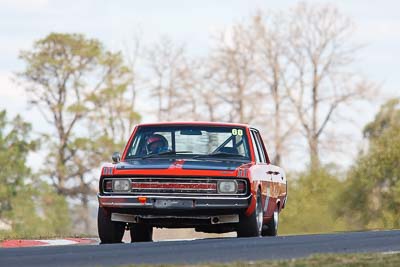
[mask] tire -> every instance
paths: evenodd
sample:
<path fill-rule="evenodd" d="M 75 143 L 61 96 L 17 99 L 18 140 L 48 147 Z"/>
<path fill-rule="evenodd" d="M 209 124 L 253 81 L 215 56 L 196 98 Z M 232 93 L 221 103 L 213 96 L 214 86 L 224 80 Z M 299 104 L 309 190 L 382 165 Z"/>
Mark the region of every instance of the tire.
<path fill-rule="evenodd" d="M 117 222 L 111 221 L 111 212 L 109 212 L 105 209 L 99 206 L 98 211 L 98 233 L 100 240 L 100 244 L 122 243 L 122 239 L 124 234 L 126 223 L 121 222 Z"/>
<path fill-rule="evenodd" d="M 279 219 L 279 207 L 276 207 L 276 208 L 273 214 L 273 218 L 266 224 L 263 227 L 262 232 L 262 236 L 277 236 L 278 231 Z"/>
<path fill-rule="evenodd" d="M 254 212 L 249 216 L 241 215 L 237 231 L 237 237 L 256 237 L 261 236 L 263 219 L 263 211 L 261 195 L 260 190 L 258 190 L 256 198 L 256 206 Z"/>
<path fill-rule="evenodd" d="M 130 228 L 131 243 L 132 242 L 151 242 L 152 240 L 153 231 L 153 227 L 149 226 L 145 224 L 132 224 Z"/>

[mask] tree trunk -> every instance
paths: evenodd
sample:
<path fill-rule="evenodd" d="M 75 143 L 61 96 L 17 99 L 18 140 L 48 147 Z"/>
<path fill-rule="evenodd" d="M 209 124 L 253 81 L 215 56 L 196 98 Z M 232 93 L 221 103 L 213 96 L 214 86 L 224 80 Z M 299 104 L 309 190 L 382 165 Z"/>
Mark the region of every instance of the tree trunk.
<path fill-rule="evenodd" d="M 280 166 L 281 162 L 282 150 L 281 130 L 280 119 L 281 119 L 280 114 L 280 104 L 278 100 L 276 103 L 275 101 L 275 115 L 274 113 L 275 119 L 274 135 L 275 143 L 275 151 L 274 164 Z"/>
<path fill-rule="evenodd" d="M 315 135 L 314 135 L 310 138 L 309 142 L 310 158 L 310 165 L 311 171 L 316 170 L 320 167 L 320 163 L 318 147 L 319 141 L 317 136 Z"/>
<path fill-rule="evenodd" d="M 90 216 L 88 198 L 86 194 L 84 195 L 83 195 L 81 199 L 82 207 L 82 216 L 84 229 L 85 233 L 89 233 L 90 231 Z"/>
<path fill-rule="evenodd" d="M 318 150 L 319 138 L 317 133 L 318 131 L 318 121 L 319 103 L 318 96 L 319 86 L 318 79 L 319 79 L 317 67 L 315 63 L 314 64 L 314 59 L 312 59 L 314 67 L 313 74 L 312 100 L 312 112 L 311 116 L 312 122 L 311 134 L 310 132 L 311 138 L 309 143 L 310 147 L 310 164 L 311 170 L 315 170 L 318 169 L 319 165 L 319 155 Z"/>

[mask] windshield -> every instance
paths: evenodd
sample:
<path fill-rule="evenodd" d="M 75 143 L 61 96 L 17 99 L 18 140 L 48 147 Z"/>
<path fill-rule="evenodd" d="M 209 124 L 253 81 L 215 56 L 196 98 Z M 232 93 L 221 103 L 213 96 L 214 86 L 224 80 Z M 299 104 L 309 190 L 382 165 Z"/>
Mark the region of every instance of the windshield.
<path fill-rule="evenodd" d="M 129 147 L 126 159 L 154 157 L 175 157 L 179 154 L 179 157 L 196 158 L 206 157 L 227 158 L 236 158 L 249 160 L 249 147 L 247 141 L 247 135 L 245 128 L 237 127 L 206 126 L 141 126 L 137 131 Z"/>

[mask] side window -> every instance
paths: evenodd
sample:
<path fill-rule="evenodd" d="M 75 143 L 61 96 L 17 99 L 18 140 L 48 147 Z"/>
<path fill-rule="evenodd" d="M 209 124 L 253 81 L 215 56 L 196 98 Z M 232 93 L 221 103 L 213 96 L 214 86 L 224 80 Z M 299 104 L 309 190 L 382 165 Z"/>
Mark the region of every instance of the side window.
<path fill-rule="evenodd" d="M 254 133 L 254 131 L 251 131 L 251 137 L 253 145 L 253 147 L 256 159 L 256 162 L 259 163 L 261 162 L 261 156 L 260 151 L 258 147 L 256 139 Z"/>
<path fill-rule="evenodd" d="M 143 134 L 139 133 L 135 139 L 134 139 L 133 143 L 128 151 L 128 155 L 127 156 L 128 158 L 136 156 L 140 154 L 140 151 L 141 145 L 144 141 L 143 136 Z"/>
<path fill-rule="evenodd" d="M 257 144 L 259 148 L 259 150 L 261 154 L 261 159 L 263 163 L 267 163 L 266 158 L 266 153 L 262 144 L 261 138 L 259 132 L 257 132 L 255 131 L 254 133 L 257 140 Z"/>

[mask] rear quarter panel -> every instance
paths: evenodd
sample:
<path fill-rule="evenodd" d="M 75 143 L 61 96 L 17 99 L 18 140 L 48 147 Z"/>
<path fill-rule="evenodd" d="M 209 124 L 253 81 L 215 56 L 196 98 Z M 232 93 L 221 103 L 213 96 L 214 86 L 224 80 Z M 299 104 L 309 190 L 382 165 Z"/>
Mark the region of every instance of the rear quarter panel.
<path fill-rule="evenodd" d="M 264 210 L 264 218 L 271 218 L 275 210 L 278 206 L 279 212 L 284 207 L 284 203 L 286 198 L 287 190 L 287 184 L 286 177 L 285 173 L 283 169 L 277 166 L 270 164 L 263 163 L 259 163 L 252 166 L 249 171 L 251 187 L 251 191 L 253 196 L 253 202 L 255 202 L 255 197 L 259 188 L 261 190 L 262 198 L 262 202 Z M 246 214 L 251 214 L 253 210 L 249 210 Z"/>

